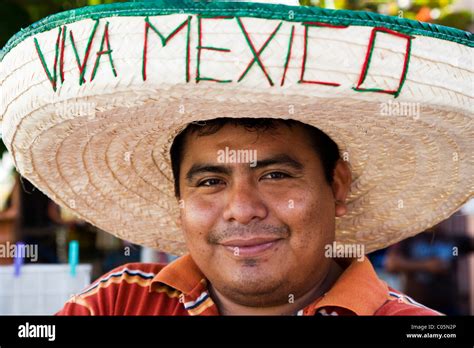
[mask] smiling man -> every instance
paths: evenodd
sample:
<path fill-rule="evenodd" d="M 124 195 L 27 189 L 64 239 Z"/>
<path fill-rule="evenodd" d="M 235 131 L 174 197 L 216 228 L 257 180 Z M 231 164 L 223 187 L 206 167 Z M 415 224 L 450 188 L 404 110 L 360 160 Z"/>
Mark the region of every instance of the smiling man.
<path fill-rule="evenodd" d="M 184 203 L 181 216 L 181 223 L 192 258 L 210 281 L 210 291 L 223 313 L 242 314 L 255 313 L 269 314 L 294 313 L 328 290 L 339 270 L 335 262 L 324 257 L 324 246 L 334 241 L 335 217 L 345 213 L 344 202 L 352 179 L 347 164 L 339 159 L 338 147 L 324 133 L 296 121 L 217 119 L 204 126 L 194 125 L 177 138 L 175 146 L 174 169 L 176 179 L 176 193 Z M 218 164 L 215 153 L 226 146 L 233 149 L 246 149 L 255 151 L 257 155 L 256 165 L 252 167 L 249 163 L 231 164 Z"/>
<path fill-rule="evenodd" d="M 89 223 L 126 241 L 179 256 L 177 260 L 167 265 L 138 263 L 124 265 L 103 276 L 67 302 L 59 315 L 230 315 L 237 314 L 316 315 L 439 315 L 380 281 L 365 255 L 413 236 L 450 217 L 473 195 L 473 105 L 472 34 L 455 29 L 372 13 L 264 3 L 204 1 L 164 1 L 158 0 L 93 6 L 55 14 L 16 34 L 0 52 L 2 138 L 20 174 L 59 204 Z"/>
<path fill-rule="evenodd" d="M 335 218 L 343 216 L 348 211 L 345 202 L 352 181 L 350 167 L 339 156 L 338 146 L 326 134 L 315 128 L 295 120 L 255 119 L 231 119 L 221 118 L 190 125 L 176 137 L 171 148 L 172 167 L 175 179 L 175 195 L 182 205 L 179 223 L 184 233 L 189 254 L 164 267 L 154 264 L 129 264 L 110 272 L 81 294 L 72 298 L 58 314 L 63 315 L 265 315 L 291 315 L 295 314 L 350 315 L 433 315 L 440 314 L 417 303 L 408 297 L 390 288 L 378 279 L 368 260 L 326 258 L 325 249 L 335 241 Z M 255 151 L 257 158 L 256 163 L 223 163 L 218 158 L 220 150 L 225 148 Z"/>

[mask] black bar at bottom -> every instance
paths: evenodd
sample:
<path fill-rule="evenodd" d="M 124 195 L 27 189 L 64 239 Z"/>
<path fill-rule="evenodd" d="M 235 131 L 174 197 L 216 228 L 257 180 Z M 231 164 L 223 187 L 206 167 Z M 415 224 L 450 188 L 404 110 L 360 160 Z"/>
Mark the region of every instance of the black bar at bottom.
<path fill-rule="evenodd" d="M 284 317 L 61 317 L 39 316 L 2 316 L 0 320 L 0 347 L 7 348 L 13 345 L 26 346 L 68 344 L 82 345 L 87 343 L 97 345 L 120 344 L 130 344 L 134 346 L 149 344 L 168 345 L 185 344 L 199 345 L 236 343 L 270 344 L 278 343 L 291 345 L 302 344 L 395 344 L 425 345 L 474 346 L 474 317 Z M 52 336 L 53 328 L 54 324 L 54 341 Z"/>

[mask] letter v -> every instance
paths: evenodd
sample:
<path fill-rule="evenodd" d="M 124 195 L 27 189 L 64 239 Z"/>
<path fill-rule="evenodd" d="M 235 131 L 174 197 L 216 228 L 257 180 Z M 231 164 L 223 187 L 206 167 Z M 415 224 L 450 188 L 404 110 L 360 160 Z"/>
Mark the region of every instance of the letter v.
<path fill-rule="evenodd" d="M 73 48 L 79 70 L 80 75 L 79 80 L 79 84 L 85 83 L 84 74 L 85 76 L 86 66 L 91 49 L 94 36 L 95 33 L 99 22 L 98 18 L 95 23 L 91 33 L 88 40 L 85 51 L 84 58 L 83 62 L 81 63 L 80 59 L 75 43 L 73 35 L 72 30 L 69 31 L 70 36 L 70 40 Z"/>
<path fill-rule="evenodd" d="M 44 56 L 42 52 L 37 39 L 35 37 L 34 40 L 35 46 L 43 68 L 48 78 L 52 85 L 53 90 L 56 91 L 57 85 L 57 65 L 59 53 L 59 45 L 61 34 L 63 28 L 59 28 L 59 29 L 56 42 L 55 55 L 53 66 L 53 71 L 52 75 L 51 72 L 48 67 Z"/>

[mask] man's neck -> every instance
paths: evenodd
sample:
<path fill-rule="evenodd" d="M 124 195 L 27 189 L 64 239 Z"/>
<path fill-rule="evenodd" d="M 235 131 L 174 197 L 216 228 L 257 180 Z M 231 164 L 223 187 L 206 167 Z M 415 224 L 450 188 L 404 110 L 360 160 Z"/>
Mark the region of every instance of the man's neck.
<path fill-rule="evenodd" d="M 343 270 L 336 262 L 332 261 L 328 271 L 322 281 L 317 284 L 302 296 L 296 298 L 290 303 L 286 303 L 281 305 L 270 307 L 249 307 L 234 302 L 222 294 L 215 288 L 211 286 L 209 287 L 211 296 L 219 309 L 220 315 L 293 315 L 313 302 L 328 291 L 336 281 L 343 271 Z"/>

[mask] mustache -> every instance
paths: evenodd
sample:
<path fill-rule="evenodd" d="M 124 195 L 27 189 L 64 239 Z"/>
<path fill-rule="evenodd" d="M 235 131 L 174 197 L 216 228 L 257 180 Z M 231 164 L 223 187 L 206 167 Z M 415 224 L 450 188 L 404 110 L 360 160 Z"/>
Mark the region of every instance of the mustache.
<path fill-rule="evenodd" d="M 223 229 L 217 229 L 211 230 L 207 238 L 209 243 L 214 244 L 218 244 L 225 240 L 237 238 L 242 239 L 249 239 L 256 236 L 260 236 L 280 238 L 285 238 L 289 237 L 291 233 L 289 226 L 285 225 L 281 226 L 278 226 L 270 224 L 263 224 L 258 223 L 250 225 L 242 225 L 230 226 Z"/>

